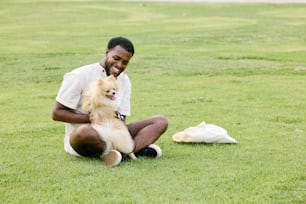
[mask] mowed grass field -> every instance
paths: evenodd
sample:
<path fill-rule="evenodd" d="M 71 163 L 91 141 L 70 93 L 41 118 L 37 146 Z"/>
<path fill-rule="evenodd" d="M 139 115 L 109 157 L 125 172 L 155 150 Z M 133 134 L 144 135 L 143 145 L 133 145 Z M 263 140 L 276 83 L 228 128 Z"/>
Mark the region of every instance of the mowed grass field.
<path fill-rule="evenodd" d="M 306 127 L 306 4 L 250 4 L 168 3 L 149 3 L 118 1 L 76 1 L 1 0 L 0 5 L 0 152 L 0 203 L 292 203 L 305 203 L 306 181 L 305 167 Z M 136 52 L 126 71 L 132 82 L 132 116 L 128 118 L 128 122 L 163 113 L 169 120 L 169 128 L 157 143 L 163 150 L 163 157 L 157 160 L 143 159 L 136 161 L 126 161 L 114 168 L 106 167 L 100 160 L 71 157 L 63 151 L 64 123 L 51 121 L 51 110 L 64 74 L 77 67 L 99 61 L 103 57 L 107 41 L 114 36 L 126 36 L 134 42 Z M 223 127 L 240 143 L 235 145 L 207 144 L 179 144 L 172 141 L 172 135 L 190 126 L 194 126 L 202 121 Z"/>

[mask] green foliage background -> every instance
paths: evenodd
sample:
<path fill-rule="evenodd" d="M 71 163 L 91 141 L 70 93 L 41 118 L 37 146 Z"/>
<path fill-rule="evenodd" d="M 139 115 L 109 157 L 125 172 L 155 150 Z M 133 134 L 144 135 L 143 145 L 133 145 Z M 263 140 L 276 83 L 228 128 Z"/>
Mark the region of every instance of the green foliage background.
<path fill-rule="evenodd" d="M 306 4 L 267 4 L 149 3 L 118 1 L 76 1 L 1 0 L 0 5 L 0 114 L 0 203 L 241 203 L 304 203 L 306 187 L 305 174 L 306 74 Z M 64 124 L 50 120 L 51 110 L 64 73 L 83 65 L 99 61 L 103 56 L 108 38 L 119 35 L 128 37 L 135 43 L 136 51 L 127 71 L 133 83 L 132 116 L 128 118 L 129 122 L 157 114 L 164 114 L 169 119 L 169 129 L 157 143 L 163 150 L 163 157 L 157 160 L 141 159 L 137 161 L 127 161 L 115 168 L 108 168 L 99 160 L 71 157 L 63 151 Z M 227 129 L 228 133 L 238 141 L 239 145 L 177 144 L 170 139 L 173 134 L 202 121 L 218 125 Z"/>

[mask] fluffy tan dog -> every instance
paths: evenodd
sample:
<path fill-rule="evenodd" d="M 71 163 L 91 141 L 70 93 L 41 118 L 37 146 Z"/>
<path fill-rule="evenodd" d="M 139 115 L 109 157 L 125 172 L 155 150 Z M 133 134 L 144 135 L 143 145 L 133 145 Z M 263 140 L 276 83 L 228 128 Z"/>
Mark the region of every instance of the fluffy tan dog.
<path fill-rule="evenodd" d="M 115 149 L 121 152 L 129 155 L 132 159 L 137 160 L 133 152 L 135 145 L 133 140 L 124 122 L 117 118 L 116 105 L 116 99 L 119 87 L 117 82 L 113 75 L 105 78 L 100 78 L 94 82 L 84 94 L 84 100 L 82 108 L 84 113 L 90 114 L 91 126 L 98 132 L 101 139 L 106 142 L 106 149 L 101 156 L 101 158 L 107 154 L 113 149 Z"/>

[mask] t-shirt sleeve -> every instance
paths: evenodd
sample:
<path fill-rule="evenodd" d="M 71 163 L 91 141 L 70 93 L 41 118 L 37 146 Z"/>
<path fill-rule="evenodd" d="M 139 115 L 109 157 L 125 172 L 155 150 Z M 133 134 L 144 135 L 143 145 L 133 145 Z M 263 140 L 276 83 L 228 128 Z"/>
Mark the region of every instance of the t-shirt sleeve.
<path fill-rule="evenodd" d="M 81 95 L 83 91 L 83 86 L 84 80 L 80 79 L 80 77 L 78 74 L 71 72 L 64 74 L 64 78 L 62 84 L 60 88 L 57 96 L 56 99 L 58 102 L 67 107 L 72 109 L 76 109 L 78 106 L 79 102 L 81 98 Z"/>

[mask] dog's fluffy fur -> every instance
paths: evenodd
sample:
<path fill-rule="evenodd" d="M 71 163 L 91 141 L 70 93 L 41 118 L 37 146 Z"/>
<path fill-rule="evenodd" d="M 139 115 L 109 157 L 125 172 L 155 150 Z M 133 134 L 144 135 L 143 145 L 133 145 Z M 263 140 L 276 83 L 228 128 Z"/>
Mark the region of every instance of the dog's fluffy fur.
<path fill-rule="evenodd" d="M 105 78 L 100 78 L 94 82 L 84 94 L 84 99 L 82 107 L 84 113 L 89 114 L 91 122 L 91 126 L 97 131 L 101 139 L 106 142 L 106 149 L 101 156 L 102 157 L 109 153 L 113 148 L 125 154 L 128 154 L 131 158 L 135 160 L 136 158 L 133 152 L 135 144 L 124 122 L 117 118 L 116 107 L 115 99 L 116 99 L 119 87 L 117 82 L 113 75 Z"/>

